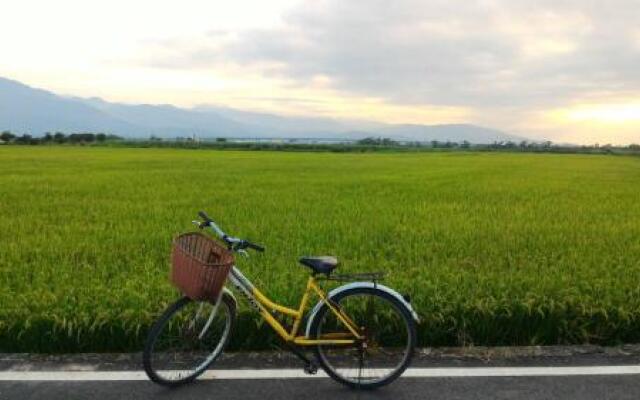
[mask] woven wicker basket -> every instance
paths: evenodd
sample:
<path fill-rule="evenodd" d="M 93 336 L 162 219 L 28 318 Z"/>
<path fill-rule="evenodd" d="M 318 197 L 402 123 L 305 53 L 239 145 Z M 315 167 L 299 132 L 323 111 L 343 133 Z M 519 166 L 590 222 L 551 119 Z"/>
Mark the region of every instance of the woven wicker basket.
<path fill-rule="evenodd" d="M 216 300 L 234 263 L 234 256 L 226 247 L 202 233 L 194 232 L 180 235 L 173 240 L 171 282 L 187 296 L 194 300 Z"/>

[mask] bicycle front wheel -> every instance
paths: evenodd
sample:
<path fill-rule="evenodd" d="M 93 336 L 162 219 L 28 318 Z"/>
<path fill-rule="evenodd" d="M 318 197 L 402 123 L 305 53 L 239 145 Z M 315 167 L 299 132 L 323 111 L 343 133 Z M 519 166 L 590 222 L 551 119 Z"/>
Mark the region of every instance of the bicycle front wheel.
<path fill-rule="evenodd" d="M 373 389 L 390 383 L 402 374 L 411 361 L 416 341 L 416 326 L 410 311 L 397 298 L 382 290 L 374 288 L 353 288 L 337 294 L 330 299 L 347 316 L 356 324 L 365 339 L 353 345 L 320 345 L 316 347 L 316 355 L 319 363 L 328 375 L 339 382 L 354 388 Z M 329 337 L 339 335 L 348 335 L 348 329 L 325 304 L 318 312 L 312 322 L 310 335 L 316 338 Z"/>
<path fill-rule="evenodd" d="M 178 386 L 192 381 L 205 371 L 220 355 L 229 340 L 235 319 L 236 305 L 231 296 L 224 293 L 218 306 L 207 302 L 193 301 L 187 297 L 183 297 L 167 308 L 151 329 L 148 336 L 143 354 L 143 361 L 145 370 L 150 379 L 155 382 L 167 386 Z"/>

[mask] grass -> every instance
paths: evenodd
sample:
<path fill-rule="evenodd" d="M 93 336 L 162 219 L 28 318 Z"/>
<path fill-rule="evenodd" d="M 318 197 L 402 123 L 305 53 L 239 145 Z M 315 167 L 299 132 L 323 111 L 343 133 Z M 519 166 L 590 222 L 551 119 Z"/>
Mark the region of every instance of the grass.
<path fill-rule="evenodd" d="M 241 262 L 242 271 L 273 298 L 284 303 L 295 304 L 306 280 L 306 271 L 297 264 L 297 256 L 308 254 L 337 254 L 343 271 L 389 271 L 388 285 L 411 294 L 413 303 L 424 321 L 419 328 L 420 345 L 600 343 L 640 342 L 640 158 L 586 155 L 465 153 L 365 154 L 295 153 L 11 146 L 0 151 L 0 351 L 106 351 L 139 350 L 147 329 L 159 312 L 178 295 L 168 282 L 168 254 L 172 235 L 189 229 L 197 211 L 203 208 L 231 234 L 251 239 L 268 247 L 266 253 Z M 272 336 L 244 306 L 233 347 L 266 348 Z"/>

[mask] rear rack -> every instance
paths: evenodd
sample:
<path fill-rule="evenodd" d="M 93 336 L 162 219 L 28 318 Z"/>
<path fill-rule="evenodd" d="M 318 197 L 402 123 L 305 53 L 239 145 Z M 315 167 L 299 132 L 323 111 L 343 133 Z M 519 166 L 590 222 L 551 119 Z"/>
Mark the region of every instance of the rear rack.
<path fill-rule="evenodd" d="M 363 273 L 341 274 L 331 274 L 325 279 L 330 280 L 343 282 L 354 281 L 371 281 L 375 282 L 380 281 L 384 279 L 386 274 L 383 272 L 367 272 Z"/>

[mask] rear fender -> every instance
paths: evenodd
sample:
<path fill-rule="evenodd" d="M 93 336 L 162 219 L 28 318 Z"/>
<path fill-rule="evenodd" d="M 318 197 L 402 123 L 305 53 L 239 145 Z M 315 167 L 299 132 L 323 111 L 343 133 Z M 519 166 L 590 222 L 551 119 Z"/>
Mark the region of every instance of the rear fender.
<path fill-rule="evenodd" d="M 377 283 L 371 282 L 354 282 L 335 288 L 328 293 L 328 298 L 331 298 L 347 290 L 358 288 L 372 288 L 381 290 L 391 295 L 399 301 L 410 313 L 416 323 L 420 322 L 419 316 L 413 308 L 409 301 L 408 301 L 399 293 L 393 289 Z M 307 320 L 306 331 L 306 336 L 309 337 L 312 323 L 316 315 L 324 303 L 321 299 L 313 308 L 310 312 Z"/>

